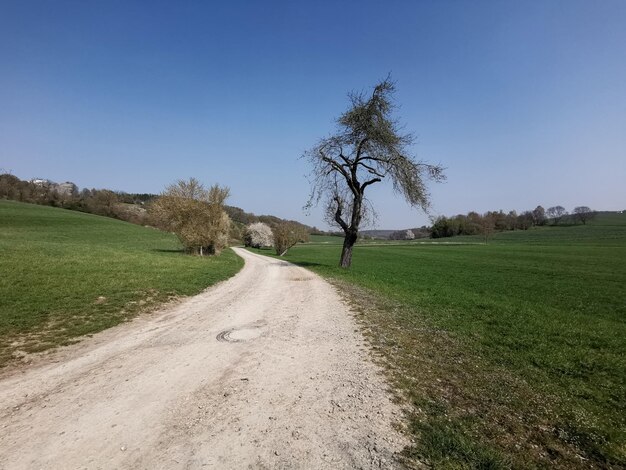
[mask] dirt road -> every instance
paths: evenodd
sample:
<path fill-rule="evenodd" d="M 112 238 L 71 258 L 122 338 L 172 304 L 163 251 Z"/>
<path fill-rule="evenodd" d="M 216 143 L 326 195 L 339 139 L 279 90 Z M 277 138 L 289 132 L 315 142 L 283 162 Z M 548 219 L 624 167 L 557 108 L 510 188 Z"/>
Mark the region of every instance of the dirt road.
<path fill-rule="evenodd" d="M 0 379 L 0 469 L 144 468 L 148 469 L 205 468 L 393 468 L 393 457 L 406 443 L 391 425 L 400 418 L 400 411 L 391 403 L 378 368 L 371 363 L 362 338 L 347 308 L 330 285 L 306 270 L 287 263 L 235 249 L 247 262 L 239 275 L 184 302 L 120 326 L 53 354 L 51 358 Z"/>

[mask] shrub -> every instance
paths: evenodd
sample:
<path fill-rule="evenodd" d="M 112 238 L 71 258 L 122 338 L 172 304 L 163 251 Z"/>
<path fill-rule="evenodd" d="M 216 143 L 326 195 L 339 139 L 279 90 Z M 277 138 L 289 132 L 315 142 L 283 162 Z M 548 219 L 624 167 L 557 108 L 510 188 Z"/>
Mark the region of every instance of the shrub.
<path fill-rule="evenodd" d="M 249 224 L 246 229 L 244 237 L 244 245 L 248 247 L 258 248 L 269 247 L 273 247 L 273 236 L 272 229 L 267 224 L 260 222 Z"/>
<path fill-rule="evenodd" d="M 273 230 L 273 238 L 275 250 L 277 255 L 282 256 L 287 253 L 287 251 L 297 243 L 308 241 L 308 233 L 304 228 L 304 227 L 298 224 L 288 222 L 284 222 L 275 226 Z"/>
<path fill-rule="evenodd" d="M 189 181 L 180 180 L 176 183 L 167 187 L 163 194 L 151 205 L 151 213 L 161 226 L 175 233 L 187 251 L 200 254 L 219 254 L 229 243 L 230 219 L 223 209 L 225 200 L 229 194 L 228 188 L 223 188 L 216 185 L 207 190 L 195 178 L 190 178 Z"/>

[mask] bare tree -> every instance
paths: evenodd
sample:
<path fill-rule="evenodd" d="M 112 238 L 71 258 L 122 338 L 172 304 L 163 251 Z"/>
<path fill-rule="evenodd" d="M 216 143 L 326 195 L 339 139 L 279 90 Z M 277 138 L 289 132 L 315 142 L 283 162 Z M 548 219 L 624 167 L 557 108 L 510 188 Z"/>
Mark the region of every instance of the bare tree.
<path fill-rule="evenodd" d="M 553 225 L 558 225 L 563 218 L 568 214 L 566 209 L 559 205 L 558 206 L 554 206 L 547 209 L 546 213 L 547 217 L 553 220 Z"/>
<path fill-rule="evenodd" d="M 544 208 L 540 205 L 539 205 L 532 211 L 533 219 L 533 224 L 539 226 L 544 225 L 546 221 L 546 214 Z"/>
<path fill-rule="evenodd" d="M 533 224 L 533 213 L 530 211 L 524 211 L 522 214 L 518 215 L 516 222 L 516 227 L 519 229 L 524 230 L 528 230 Z"/>
<path fill-rule="evenodd" d="M 574 220 L 579 221 L 586 225 L 586 222 L 592 219 L 596 216 L 596 212 L 591 210 L 588 206 L 580 206 L 573 209 L 573 214 Z"/>
<path fill-rule="evenodd" d="M 485 213 L 479 220 L 481 233 L 482 233 L 485 245 L 493 235 L 495 230 L 495 221 L 493 215 L 490 213 Z"/>
<path fill-rule="evenodd" d="M 326 205 L 326 213 L 328 220 L 341 227 L 344 233 L 344 242 L 339 266 L 346 268 L 351 265 L 353 247 L 357 240 L 359 228 L 371 208 L 365 196 L 366 187 L 387 179 L 392 182 L 394 190 L 402 195 L 410 205 L 427 210 L 429 203 L 429 194 L 426 189 L 425 180 L 441 181 L 445 179 L 442 167 L 418 161 L 408 153 L 408 148 L 415 140 L 412 134 L 403 134 L 398 123 L 391 115 L 394 108 L 392 96 L 396 88 L 389 77 L 376 85 L 371 95 L 367 96 L 363 93 L 353 93 L 349 95 L 351 107 L 338 118 L 338 129 L 335 134 L 322 140 L 305 154 L 312 167 L 311 176 L 312 192 L 306 207 L 310 208 L 324 198 Z"/>
<path fill-rule="evenodd" d="M 119 201 L 117 194 L 110 190 L 103 189 L 99 190 L 92 190 L 92 197 L 87 202 L 88 207 L 89 205 L 90 212 L 109 217 L 113 217 L 115 214 L 115 207 Z"/>

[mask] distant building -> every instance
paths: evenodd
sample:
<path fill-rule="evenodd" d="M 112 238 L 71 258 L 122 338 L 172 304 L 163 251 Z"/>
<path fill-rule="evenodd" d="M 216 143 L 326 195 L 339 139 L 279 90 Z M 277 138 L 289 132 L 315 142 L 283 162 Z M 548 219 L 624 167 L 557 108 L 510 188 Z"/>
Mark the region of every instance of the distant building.
<path fill-rule="evenodd" d="M 30 179 L 30 183 L 42 188 L 46 188 L 51 190 L 62 196 L 70 196 L 78 194 L 78 187 L 73 183 L 68 181 L 63 183 L 58 184 L 48 179 L 35 178 L 31 180 Z"/>
<path fill-rule="evenodd" d="M 61 195 L 71 196 L 76 194 L 78 192 L 78 188 L 77 187 L 74 183 L 70 182 L 63 182 L 65 183 L 55 184 L 54 183 L 53 187 L 58 194 Z"/>

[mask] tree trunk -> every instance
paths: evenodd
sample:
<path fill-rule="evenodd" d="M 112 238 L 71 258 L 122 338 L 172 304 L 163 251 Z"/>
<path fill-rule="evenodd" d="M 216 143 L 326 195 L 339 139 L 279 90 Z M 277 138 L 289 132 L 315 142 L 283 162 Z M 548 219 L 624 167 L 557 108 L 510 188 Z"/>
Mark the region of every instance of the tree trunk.
<path fill-rule="evenodd" d="M 349 268 L 351 264 L 353 247 L 356 242 L 358 237 L 357 233 L 346 233 L 344 240 L 342 252 L 340 262 L 340 267 L 345 268 Z"/>

